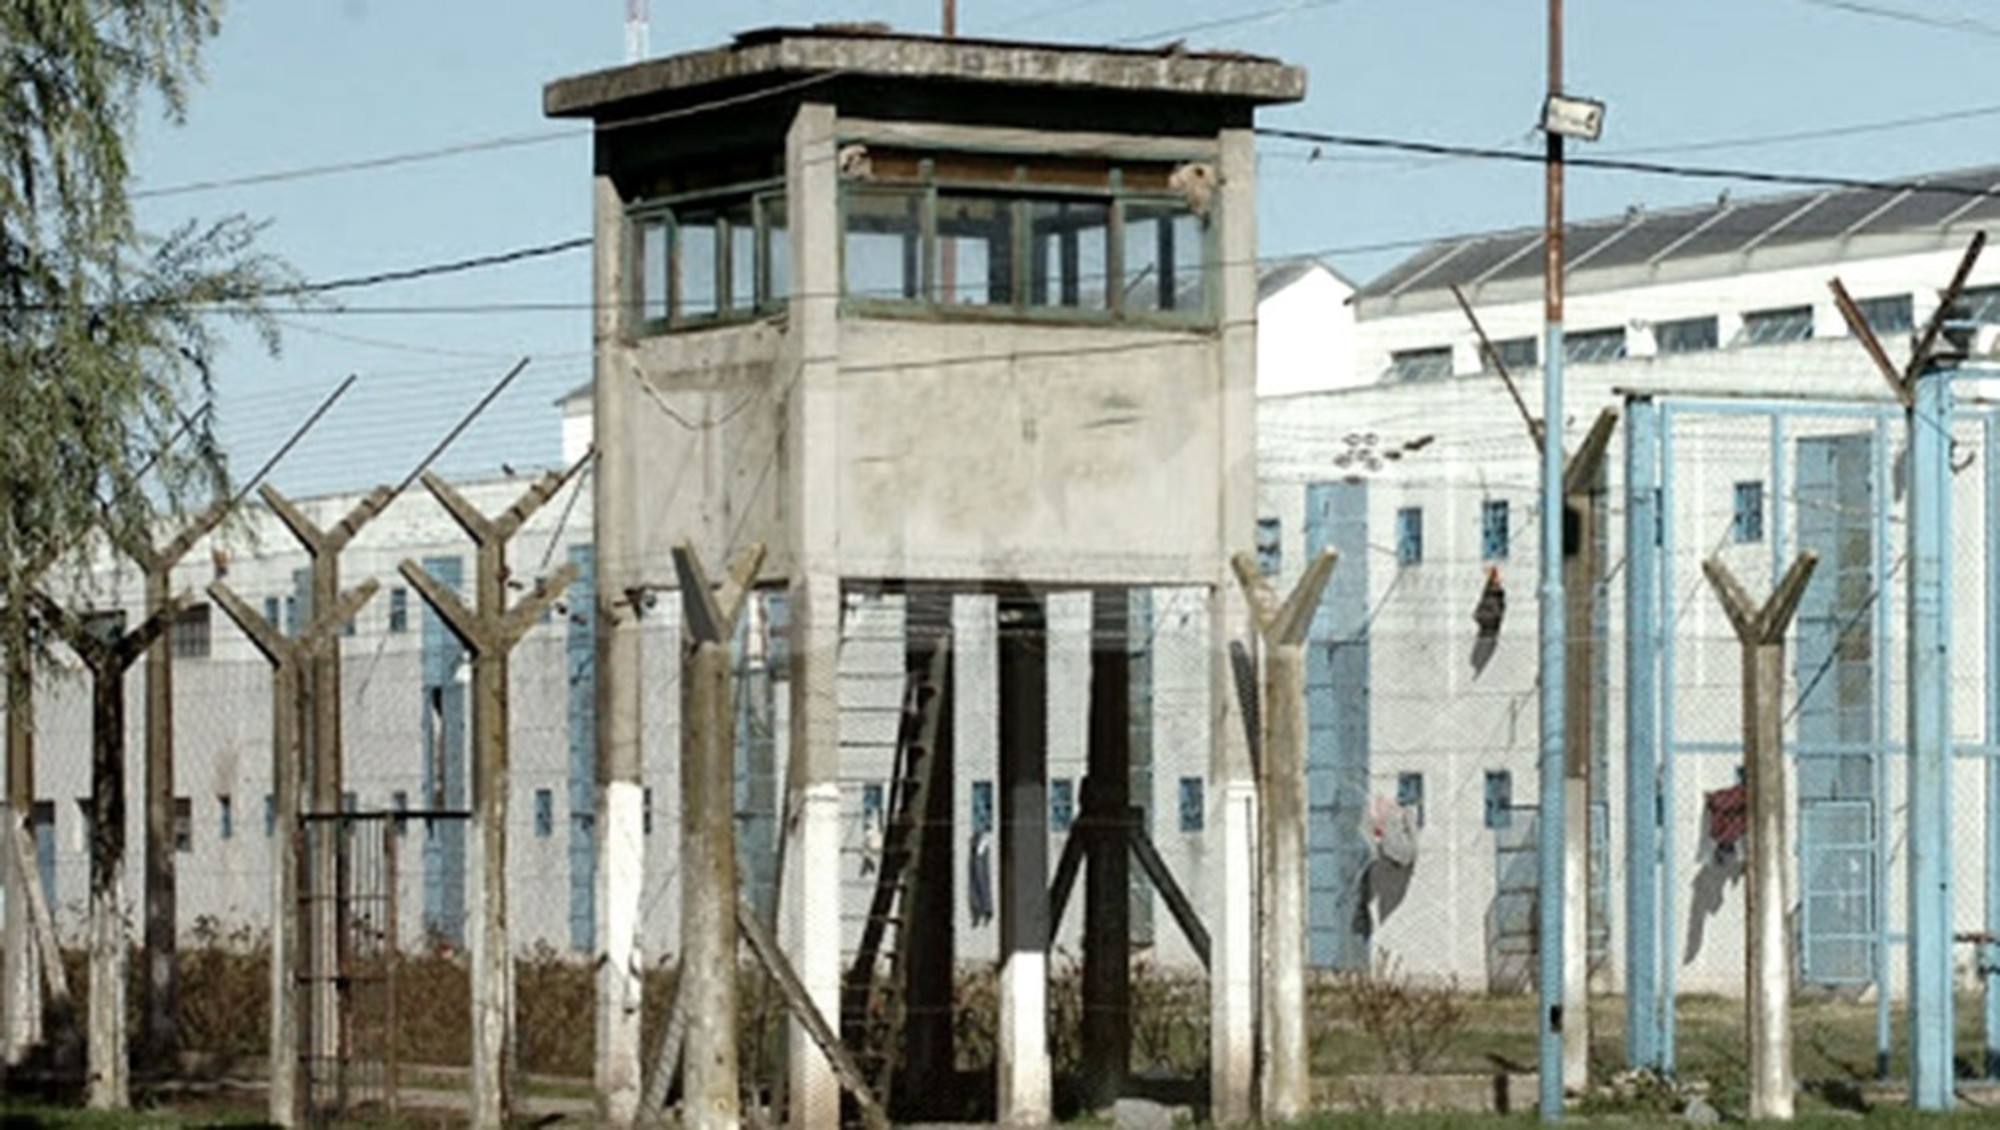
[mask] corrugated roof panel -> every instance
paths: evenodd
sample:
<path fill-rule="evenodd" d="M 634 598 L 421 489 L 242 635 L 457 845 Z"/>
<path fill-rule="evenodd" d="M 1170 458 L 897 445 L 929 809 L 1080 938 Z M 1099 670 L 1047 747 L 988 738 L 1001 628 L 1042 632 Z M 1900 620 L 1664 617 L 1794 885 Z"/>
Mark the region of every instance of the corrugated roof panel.
<path fill-rule="evenodd" d="M 1969 193 L 1983 192 L 1999 179 L 1992 168 L 1923 179 L 1923 188 L 1942 187 L 1947 191 L 1916 191 L 1862 228 L 1862 234 L 1885 234 L 1938 225 L 1973 201 Z"/>
<path fill-rule="evenodd" d="M 1600 254 L 1594 256 L 1590 265 L 1594 268 L 1608 268 L 1642 264 L 1692 231 L 1715 214 L 1713 207 L 1697 210 L 1682 210 L 1645 216 L 1635 228 Z"/>
<path fill-rule="evenodd" d="M 1567 249 L 1567 265 L 1573 270 L 1582 266 L 1593 265 L 1626 237 L 1643 226 L 1643 218 L 1629 215 L 1625 220 L 1593 226 L 1586 229 L 1575 238 Z"/>
<path fill-rule="evenodd" d="M 1973 224 L 1988 223 L 2000 218 L 2000 197 L 1987 197 L 1967 201 L 1962 211 L 1950 218 L 1950 222 L 1956 224 Z"/>
<path fill-rule="evenodd" d="M 1728 214 L 1675 249 L 1675 258 L 1693 258 L 1737 252 L 1798 211 L 1802 203 L 1800 197 L 1793 196 L 1772 200 L 1753 200 L 1734 207 Z"/>
<path fill-rule="evenodd" d="M 1512 233 L 1508 237 L 1492 239 L 1469 251 L 1468 255 L 1452 264 L 1453 279 L 1460 284 L 1483 282 L 1511 273 L 1510 267 L 1524 260 L 1537 264 L 1541 263 L 1543 238 L 1540 232 L 1528 233 Z"/>
<path fill-rule="evenodd" d="M 1372 295 L 1393 293 L 1427 271 L 1442 259 L 1462 249 L 1462 241 L 1443 241 L 1429 245 L 1396 265 L 1363 288 L 1363 294 Z"/>
<path fill-rule="evenodd" d="M 1837 239 L 1847 234 L 1851 228 L 1894 200 L 1900 193 L 1893 191 L 1871 190 L 1851 190 L 1829 193 L 1820 197 L 1816 205 L 1773 234 L 1768 242 L 1775 244 L 1790 244 L 1820 239 Z"/>
<path fill-rule="evenodd" d="M 1793 246 L 1860 236 L 1926 231 L 1957 223 L 2000 223 L 2000 165 L 1911 179 L 1913 187 L 1843 188 L 1730 201 L 1725 193 L 1713 206 L 1678 209 L 1660 214 L 1602 218 L 1571 225 L 1568 256 L 1574 282 L 1600 270 L 1743 253 L 1761 244 Z M 1539 229 L 1469 236 L 1428 246 L 1362 290 L 1365 296 L 1442 291 L 1452 284 L 1528 279 L 1540 272 Z"/>

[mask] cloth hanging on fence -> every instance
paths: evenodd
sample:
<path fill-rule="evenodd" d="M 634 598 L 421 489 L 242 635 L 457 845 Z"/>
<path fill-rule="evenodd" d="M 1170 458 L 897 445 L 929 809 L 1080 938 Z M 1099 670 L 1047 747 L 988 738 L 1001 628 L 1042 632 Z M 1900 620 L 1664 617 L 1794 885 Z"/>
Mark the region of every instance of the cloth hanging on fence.
<path fill-rule="evenodd" d="M 1377 859 L 1405 868 L 1412 867 L 1416 861 L 1419 820 L 1417 806 L 1397 803 L 1384 795 L 1372 798 L 1367 834 Z"/>
<path fill-rule="evenodd" d="M 1737 861 L 1743 855 L 1743 842 L 1747 828 L 1747 792 L 1744 785 L 1739 784 L 1704 794 L 1704 831 L 1713 862 L 1724 865 Z"/>

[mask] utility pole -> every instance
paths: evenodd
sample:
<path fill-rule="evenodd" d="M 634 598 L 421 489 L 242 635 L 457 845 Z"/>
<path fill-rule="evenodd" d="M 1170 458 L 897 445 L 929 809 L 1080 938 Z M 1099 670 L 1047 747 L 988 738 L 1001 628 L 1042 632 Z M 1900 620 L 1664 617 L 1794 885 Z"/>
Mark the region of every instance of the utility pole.
<path fill-rule="evenodd" d="M 1568 619 L 1565 607 L 1564 542 L 1566 479 L 1563 451 L 1564 279 L 1565 266 L 1563 205 L 1565 137 L 1595 140 L 1602 128 L 1603 104 L 1565 95 L 1563 77 L 1563 0 L 1548 0 L 1548 92 L 1544 103 L 1546 224 L 1544 265 L 1545 323 L 1541 467 L 1540 622 L 1540 722 L 1538 989 L 1540 1010 L 1538 1052 L 1540 1115 L 1546 1122 L 1560 1119 L 1565 1085 L 1580 1091 L 1588 1087 L 1587 953 L 1567 962 L 1567 950 L 1585 950 L 1582 931 L 1566 929 L 1568 901 L 1587 906 L 1587 866 L 1567 857 L 1566 844 L 1588 857 L 1588 752 L 1567 741 L 1565 710 Z"/>
<path fill-rule="evenodd" d="M 220 580 L 210 585 L 208 592 L 266 658 L 273 668 L 272 825 L 271 899 L 272 919 L 269 1025 L 268 1114 L 273 1125 L 290 1128 L 306 1125 L 309 1114 L 298 1071 L 303 1050 L 296 980 L 301 965 L 299 820 L 302 804 L 310 703 L 308 681 L 318 654 L 337 640 L 341 628 L 376 592 L 379 584 L 371 578 L 343 595 L 331 608 L 320 609 L 296 638 L 288 638 Z"/>
<path fill-rule="evenodd" d="M 1563 137 L 1551 131 L 1546 136 L 1545 198 L 1546 202 L 1544 376 L 1539 607 L 1540 639 L 1538 865 L 1538 987 L 1539 1009 L 1538 1069 L 1539 1111 L 1544 1122 L 1561 1119 L 1564 1075 L 1564 902 L 1565 785 L 1563 737 L 1565 615 L 1562 571 L 1562 464 L 1560 435 L 1563 417 Z M 1562 91 L 1562 0 L 1548 0 L 1548 88 L 1551 99 Z"/>

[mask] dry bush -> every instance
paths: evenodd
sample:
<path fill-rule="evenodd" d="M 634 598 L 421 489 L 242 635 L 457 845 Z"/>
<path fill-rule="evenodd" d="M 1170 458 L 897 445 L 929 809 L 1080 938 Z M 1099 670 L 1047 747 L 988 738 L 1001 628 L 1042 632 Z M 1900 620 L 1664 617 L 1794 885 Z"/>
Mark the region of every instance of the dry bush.
<path fill-rule="evenodd" d="M 179 1004 L 180 1036 L 183 1049 L 206 1058 L 214 1070 L 225 1071 L 245 1061 L 257 1061 L 267 1056 L 270 1006 L 270 941 L 267 932 L 245 924 L 227 928 L 214 917 L 202 916 L 193 924 L 192 944 L 179 947 Z"/>
<path fill-rule="evenodd" d="M 1467 1008 L 1455 980 L 1441 986 L 1423 984 L 1404 971 L 1399 958 L 1385 952 L 1370 972 L 1339 974 L 1335 980 L 1335 993 L 1343 1008 L 1380 1049 L 1386 1070 L 1413 1073 L 1425 1071 L 1440 1059 L 1466 1026 Z"/>

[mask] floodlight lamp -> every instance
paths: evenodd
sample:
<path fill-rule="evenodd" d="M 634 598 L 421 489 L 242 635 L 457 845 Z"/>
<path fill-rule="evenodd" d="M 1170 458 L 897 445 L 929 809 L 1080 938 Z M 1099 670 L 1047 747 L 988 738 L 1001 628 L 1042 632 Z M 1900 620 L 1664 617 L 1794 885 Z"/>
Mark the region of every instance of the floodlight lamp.
<path fill-rule="evenodd" d="M 1546 133 L 1589 141 L 1599 141 L 1606 107 L 1602 101 L 1551 93 L 1545 101 L 1541 126 Z"/>

